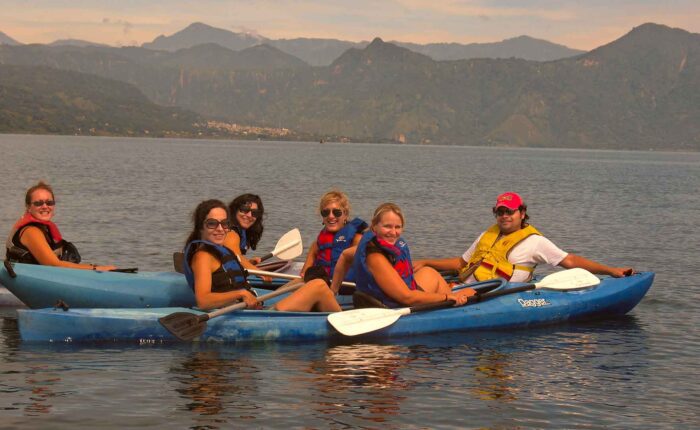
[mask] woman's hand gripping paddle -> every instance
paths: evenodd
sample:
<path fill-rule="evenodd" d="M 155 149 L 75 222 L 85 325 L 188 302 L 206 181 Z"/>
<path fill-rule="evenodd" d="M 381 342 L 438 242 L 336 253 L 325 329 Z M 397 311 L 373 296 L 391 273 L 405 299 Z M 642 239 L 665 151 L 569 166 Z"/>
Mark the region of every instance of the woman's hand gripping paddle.
<path fill-rule="evenodd" d="M 372 332 L 392 325 L 402 316 L 419 311 L 439 309 L 454 306 L 453 300 L 396 309 L 372 308 L 357 309 L 333 313 L 328 316 L 328 322 L 343 335 L 352 336 Z M 575 268 L 556 272 L 545 277 L 539 282 L 510 289 L 492 291 L 470 297 L 466 304 L 479 302 L 483 300 L 503 295 L 539 288 L 562 290 L 573 290 L 591 287 L 600 284 L 600 279 L 584 269 Z"/>
<path fill-rule="evenodd" d="M 232 312 L 236 310 L 245 309 L 247 306 L 245 302 L 241 302 L 222 308 L 210 313 L 204 314 L 196 314 L 188 312 L 177 312 L 158 319 L 161 325 L 177 338 L 184 341 L 189 341 L 201 335 L 206 329 L 208 320 Z M 305 283 L 295 280 L 270 293 L 256 298 L 258 303 L 296 290 Z"/>

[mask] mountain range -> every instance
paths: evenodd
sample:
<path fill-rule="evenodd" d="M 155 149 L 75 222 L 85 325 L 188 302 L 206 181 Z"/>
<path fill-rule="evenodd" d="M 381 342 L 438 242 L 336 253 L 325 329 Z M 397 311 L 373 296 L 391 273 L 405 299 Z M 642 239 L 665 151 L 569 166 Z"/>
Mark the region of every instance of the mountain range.
<path fill-rule="evenodd" d="M 205 43 L 215 43 L 232 50 L 239 50 L 262 44 L 267 44 L 297 57 L 314 66 L 324 66 L 329 64 L 350 48 L 365 48 L 369 42 L 352 42 L 333 39 L 305 38 L 283 39 L 273 40 L 260 35 L 248 33 L 238 33 L 209 26 L 202 23 L 194 23 L 170 36 L 159 35 L 153 42 L 142 44 L 143 48 L 170 51 L 188 48 Z M 447 43 L 417 44 L 394 41 L 392 43 L 429 56 L 436 60 L 466 59 L 479 57 L 488 58 L 520 58 L 538 61 L 548 61 L 573 56 L 585 52 L 547 41 L 524 36 L 493 43 L 475 43 L 469 44 Z"/>
<path fill-rule="evenodd" d="M 275 40 L 251 33 L 234 32 L 217 28 L 201 23 L 193 23 L 185 28 L 169 36 L 160 35 L 151 42 L 144 43 L 141 47 L 152 50 L 176 51 L 201 45 L 214 43 L 230 50 L 237 51 L 263 44 L 274 47 L 286 53 L 294 56 L 313 66 L 327 66 L 349 48 L 365 48 L 368 42 L 352 42 L 334 39 L 306 38 L 282 39 Z M 520 58 L 537 61 L 548 61 L 577 55 L 584 52 L 544 40 L 521 36 L 500 42 L 463 44 L 453 43 L 434 43 L 422 45 L 397 41 L 391 42 L 398 45 L 429 56 L 436 60 L 466 59 L 479 57 L 488 58 Z M 107 45 L 74 39 L 61 39 L 48 44 L 52 46 L 94 46 L 107 47 Z M 0 32 L 0 44 L 18 45 L 21 44 Z"/>
<path fill-rule="evenodd" d="M 198 115 L 178 108 L 160 106 L 151 102 L 137 89 L 132 85 L 99 77 L 94 75 L 43 67 L 0 65 L 0 132 L 106 135 L 143 136 L 194 136 L 200 131 L 194 125 L 202 120 Z"/>
<path fill-rule="evenodd" d="M 0 31 L 0 45 L 19 45 L 21 44 L 17 41 L 13 39 L 4 33 Z"/>
<path fill-rule="evenodd" d="M 53 68 L 99 76 L 133 85 L 153 103 L 192 111 L 203 118 L 271 128 L 286 127 L 309 136 L 371 141 L 387 141 L 504 146 L 567 147 L 640 149 L 700 150 L 700 35 L 656 24 L 643 24 L 617 40 L 585 54 L 546 62 L 509 58 L 483 58 L 437 61 L 429 56 L 377 39 L 365 46 L 349 48 L 329 65 L 314 67 L 265 42 L 236 52 L 213 41 L 172 52 L 138 47 L 127 48 L 31 45 L 0 47 L 0 64 Z M 29 75 L 24 88 L 32 87 Z"/>

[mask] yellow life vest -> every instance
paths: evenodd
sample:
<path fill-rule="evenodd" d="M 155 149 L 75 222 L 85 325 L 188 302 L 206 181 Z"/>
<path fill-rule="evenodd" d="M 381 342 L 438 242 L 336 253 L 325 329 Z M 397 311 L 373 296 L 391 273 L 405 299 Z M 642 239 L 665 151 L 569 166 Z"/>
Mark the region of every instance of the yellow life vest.
<path fill-rule="evenodd" d="M 539 231 L 530 225 L 517 231 L 502 237 L 500 231 L 498 224 L 494 224 L 483 234 L 467 264 L 461 271 L 460 275 L 460 279 L 464 280 L 472 274 L 478 281 L 482 281 L 501 277 L 509 281 L 516 269 L 530 272 L 534 272 L 534 267 L 523 266 L 510 263 L 507 258 L 509 253 L 513 247 L 528 237 L 534 234 L 541 235 Z"/>

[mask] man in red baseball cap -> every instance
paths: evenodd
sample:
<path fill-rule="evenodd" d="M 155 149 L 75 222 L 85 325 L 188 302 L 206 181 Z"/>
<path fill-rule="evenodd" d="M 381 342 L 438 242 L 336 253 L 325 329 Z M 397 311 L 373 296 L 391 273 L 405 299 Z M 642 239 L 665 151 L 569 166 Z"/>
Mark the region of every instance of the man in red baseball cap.
<path fill-rule="evenodd" d="M 512 192 L 507 192 L 498 196 L 492 210 L 496 223 L 480 235 L 462 256 L 452 258 L 432 260 L 417 260 L 414 265 L 414 270 L 427 266 L 440 270 L 458 270 L 462 281 L 469 282 L 482 281 L 499 277 L 514 282 L 525 282 L 530 280 L 537 264 L 546 264 L 567 268 L 583 268 L 593 273 L 621 277 L 631 275 L 635 271 L 630 267 L 610 267 L 571 253 L 563 251 L 528 223 L 527 207 L 519 194 Z"/>

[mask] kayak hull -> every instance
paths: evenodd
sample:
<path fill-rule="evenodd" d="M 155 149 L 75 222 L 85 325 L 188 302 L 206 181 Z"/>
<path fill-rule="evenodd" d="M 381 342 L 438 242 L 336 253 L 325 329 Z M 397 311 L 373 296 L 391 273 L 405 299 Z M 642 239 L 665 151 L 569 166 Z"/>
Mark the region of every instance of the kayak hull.
<path fill-rule="evenodd" d="M 175 272 L 143 272 L 131 273 L 78 270 L 47 266 L 13 263 L 12 267 L 16 275 L 12 278 L 5 267 L 0 266 L 0 282 L 26 306 L 33 309 L 53 307 L 59 299 L 70 307 L 81 308 L 142 308 L 191 307 L 195 305 L 194 295 L 182 274 Z M 258 277 L 250 277 L 251 284 L 256 288 L 264 285 Z M 287 280 L 275 279 L 268 287 L 274 288 L 284 284 Z"/>
<path fill-rule="evenodd" d="M 648 271 L 625 278 L 604 278 L 599 286 L 575 291 L 534 290 L 504 295 L 479 303 L 462 307 L 414 313 L 403 317 L 389 327 L 360 336 L 364 339 L 412 336 L 442 332 L 522 328 L 534 326 L 612 317 L 626 314 L 640 302 L 653 283 L 654 274 Z M 25 341 L 128 341 L 151 342 L 177 340 L 158 323 L 159 318 L 175 312 L 197 312 L 190 309 L 176 308 L 152 309 L 72 309 L 65 311 L 58 309 L 18 310 L 20 336 Z M 245 310 L 234 312 L 207 321 L 207 329 L 198 340 L 218 342 L 286 341 L 291 342 L 329 340 L 343 338 L 327 321 L 327 313 L 278 312 Z M 523 284 L 513 283 L 503 288 L 513 288 Z"/>

